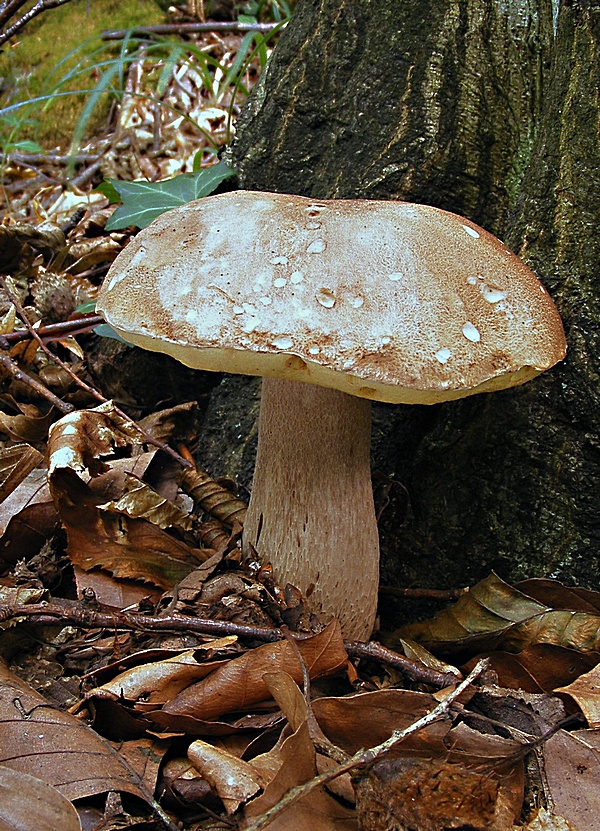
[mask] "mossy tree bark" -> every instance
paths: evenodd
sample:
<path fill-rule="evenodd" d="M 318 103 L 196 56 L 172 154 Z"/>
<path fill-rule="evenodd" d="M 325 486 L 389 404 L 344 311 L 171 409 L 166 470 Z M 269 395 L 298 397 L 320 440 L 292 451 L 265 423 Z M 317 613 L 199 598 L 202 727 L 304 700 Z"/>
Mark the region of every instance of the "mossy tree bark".
<path fill-rule="evenodd" d="M 600 4 L 589 0 L 533 0 L 376 0 L 300 0 L 294 21 L 283 36 L 246 109 L 232 153 L 242 187 L 326 197 L 393 198 L 428 203 L 466 215 L 506 240 L 532 267 L 552 293 L 564 319 L 570 350 L 567 362 L 521 388 L 433 407 L 378 407 L 375 418 L 374 456 L 376 472 L 390 478 L 385 486 L 390 502 L 381 520 L 384 581 L 398 585 L 457 585 L 474 581 L 494 569 L 507 579 L 546 574 L 600 589 L 600 453 L 600 312 L 598 305 L 600 282 L 600 163 L 598 142 L 600 61 Z"/>

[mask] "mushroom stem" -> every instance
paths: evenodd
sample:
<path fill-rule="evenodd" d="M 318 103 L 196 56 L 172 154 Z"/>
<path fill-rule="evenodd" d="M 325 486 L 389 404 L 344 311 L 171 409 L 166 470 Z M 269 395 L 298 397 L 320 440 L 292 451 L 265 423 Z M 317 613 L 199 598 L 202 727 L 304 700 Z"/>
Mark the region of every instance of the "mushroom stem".
<path fill-rule="evenodd" d="M 263 562 L 273 563 L 275 579 L 281 584 L 292 583 L 308 598 L 310 608 L 317 613 L 338 618 L 346 640 L 366 640 L 372 632 L 376 612 L 379 564 L 379 543 L 371 481 L 370 458 L 370 402 L 335 390 L 318 387 L 306 383 L 265 378 L 263 382 L 259 426 L 259 441 L 252 493 L 244 531 L 244 547 L 249 552 L 253 547 Z"/>

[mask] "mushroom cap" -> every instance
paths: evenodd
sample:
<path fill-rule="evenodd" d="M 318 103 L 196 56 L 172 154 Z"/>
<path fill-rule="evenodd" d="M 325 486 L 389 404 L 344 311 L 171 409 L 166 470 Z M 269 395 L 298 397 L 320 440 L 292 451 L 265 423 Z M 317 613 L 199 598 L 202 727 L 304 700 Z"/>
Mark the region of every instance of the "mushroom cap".
<path fill-rule="evenodd" d="M 498 239 L 463 217 L 432 207 L 396 201 L 318 200 L 295 195 L 239 191 L 199 199 L 163 214 L 135 237 L 115 260 L 100 291 L 97 308 L 124 339 L 143 348 L 167 353 L 192 368 L 274 377 L 315 383 L 365 398 L 396 403 L 432 403 L 521 384 L 565 357 L 566 345 L 561 319 L 548 293 L 529 268 Z"/>

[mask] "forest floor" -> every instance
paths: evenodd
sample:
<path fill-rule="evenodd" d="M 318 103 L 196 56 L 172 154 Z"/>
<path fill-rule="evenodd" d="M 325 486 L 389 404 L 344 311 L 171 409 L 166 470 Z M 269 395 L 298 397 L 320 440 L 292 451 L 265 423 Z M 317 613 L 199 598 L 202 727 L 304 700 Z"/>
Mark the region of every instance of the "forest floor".
<path fill-rule="evenodd" d="M 553 580 L 532 580 L 510 587 L 494 575 L 458 593 L 438 593 L 439 615 L 363 644 L 345 642 L 337 622 L 320 623 L 296 590 L 275 585 L 268 567 L 245 559 L 239 546 L 246 503 L 232 482 L 216 482 L 192 464 L 210 384 L 194 400 L 180 392 L 133 393 L 131 349 L 103 336 L 93 303 L 104 275 L 136 229 L 105 230 L 115 207 L 97 187 L 104 179 L 160 181 L 210 166 L 231 139 L 239 111 L 264 62 L 267 43 L 253 53 L 247 34 L 206 33 L 180 51 L 142 48 L 126 62 L 125 95 L 108 110 L 94 137 L 53 150 L 15 144 L 2 160 L 3 221 L 0 227 L 0 561 L 0 784 L 0 824 L 22 828 L 101 829 L 128 828 L 351 830 L 470 828 L 480 831 L 600 830 L 597 785 L 600 769 L 600 593 L 564 587 Z"/>

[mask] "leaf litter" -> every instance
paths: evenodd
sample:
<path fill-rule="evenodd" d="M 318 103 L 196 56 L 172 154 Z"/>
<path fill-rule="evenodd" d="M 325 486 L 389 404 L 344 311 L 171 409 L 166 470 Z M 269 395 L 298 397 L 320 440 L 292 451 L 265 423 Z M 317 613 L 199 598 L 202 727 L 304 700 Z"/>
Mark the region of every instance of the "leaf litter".
<path fill-rule="evenodd" d="M 12 797 L 0 800 L 0 822 L 10 827 L 62 828 L 99 827 L 117 821 L 155 827 L 277 829 L 414 829 L 430 831 L 461 827 L 485 831 L 600 830 L 598 663 L 600 648 L 600 594 L 548 580 L 529 580 L 511 587 L 492 574 L 430 620 L 406 626 L 386 640 L 387 648 L 343 644 L 338 625 L 315 622 L 298 592 L 274 585 L 269 569 L 244 560 L 238 543 L 246 505 L 230 484 L 174 460 L 197 440 L 201 406 L 179 401 L 163 408 L 133 407 L 131 419 L 90 392 L 93 313 L 75 309 L 92 301 L 102 276 L 128 239 L 105 195 L 55 185 L 32 192 L 23 177 L 28 163 L 17 159 L 5 173 L 9 193 L 18 194 L 2 227 L 2 271 L 11 281 L 0 295 L 1 380 L 0 411 L 1 647 L 6 663 L 0 664 L 0 789 Z M 145 64 L 131 64 L 126 93 L 110 139 L 84 150 L 109 175 L 165 179 L 184 169 L 188 176 L 162 188 L 170 199 L 181 199 L 199 185 L 194 166 L 198 143 L 193 127 L 169 116 L 161 125 L 164 149 L 149 146 L 155 114 L 143 96 Z M 207 108 L 197 75 L 181 64 L 166 92 L 198 112 L 205 148 L 223 144 L 230 100 L 218 95 Z M 18 315 L 19 304 L 51 354 L 44 353 Z M 62 168 L 47 155 L 54 174 Z M 124 210 L 122 221 L 138 221 Z"/>

